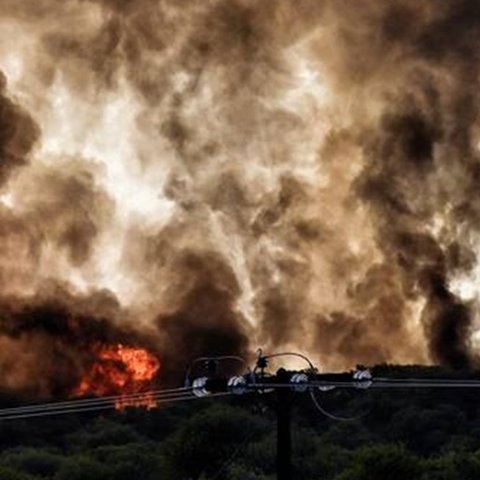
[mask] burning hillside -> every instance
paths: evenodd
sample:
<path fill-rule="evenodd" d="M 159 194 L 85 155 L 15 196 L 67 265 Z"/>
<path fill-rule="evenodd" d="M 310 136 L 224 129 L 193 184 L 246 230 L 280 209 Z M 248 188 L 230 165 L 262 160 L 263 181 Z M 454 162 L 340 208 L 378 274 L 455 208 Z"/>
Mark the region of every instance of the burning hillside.
<path fill-rule="evenodd" d="M 480 210 L 477 183 L 480 163 L 477 95 L 480 7 L 475 0 L 418 0 L 344 2 L 335 0 L 223 1 L 129 0 L 35 1 L 2 0 L 0 8 L 0 246 L 0 387 L 47 396 L 69 392 L 101 394 L 136 390 L 160 379 L 163 384 L 177 384 L 186 365 L 196 356 L 209 353 L 247 355 L 259 345 L 269 348 L 298 347 L 328 369 L 343 369 L 360 362 L 439 363 L 464 368 L 478 361 Z"/>

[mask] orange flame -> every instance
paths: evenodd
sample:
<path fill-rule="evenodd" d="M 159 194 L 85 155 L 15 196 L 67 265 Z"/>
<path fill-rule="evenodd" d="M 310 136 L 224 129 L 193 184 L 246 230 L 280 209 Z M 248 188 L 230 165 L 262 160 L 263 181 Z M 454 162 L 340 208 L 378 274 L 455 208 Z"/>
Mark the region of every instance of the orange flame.
<path fill-rule="evenodd" d="M 95 349 L 97 360 L 83 378 L 74 392 L 75 395 L 93 394 L 98 396 L 107 395 L 139 393 L 148 388 L 160 369 L 160 361 L 153 355 L 144 349 L 115 344 L 117 345 L 100 346 Z M 115 401 L 115 408 L 122 409 L 132 406 L 142 406 L 148 408 L 153 408 L 158 404 L 153 396 L 147 393 L 134 398 L 122 397 Z"/>

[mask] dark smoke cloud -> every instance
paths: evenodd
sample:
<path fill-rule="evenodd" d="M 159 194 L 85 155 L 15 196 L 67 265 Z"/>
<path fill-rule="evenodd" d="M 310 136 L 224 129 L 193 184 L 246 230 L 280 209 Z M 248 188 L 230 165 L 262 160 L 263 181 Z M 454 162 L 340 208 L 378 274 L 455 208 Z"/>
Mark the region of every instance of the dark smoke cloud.
<path fill-rule="evenodd" d="M 12 297 L 0 297 L 0 343 L 5 351 L 16 355 L 2 355 L 0 362 L 3 371 L 2 386 L 30 396 L 67 396 L 77 386 L 84 375 L 98 359 L 96 355 L 96 347 L 120 343 L 153 349 L 152 340 L 120 321 L 124 315 L 116 299 L 110 292 L 100 291 L 87 295 L 74 295 L 60 285 L 46 284 L 35 296 L 18 298 Z"/>
<path fill-rule="evenodd" d="M 249 353 L 248 331 L 240 312 L 236 312 L 236 301 L 240 293 L 238 284 L 232 271 L 222 258 L 212 252 L 184 252 L 176 258 L 172 267 L 178 280 L 182 284 L 175 283 L 168 288 L 177 303 L 172 313 L 160 315 L 155 321 L 163 338 L 162 351 L 165 362 L 164 379 L 178 380 L 190 362 L 201 356 L 208 355 L 228 355 L 235 354 L 248 357 Z"/>
<path fill-rule="evenodd" d="M 448 253 L 458 248 L 458 233 L 464 228 L 475 228 L 478 211 L 478 191 L 473 190 L 478 164 L 477 140 L 475 130 L 478 114 L 478 96 L 475 85 L 479 72 L 478 54 L 475 47 L 480 37 L 479 4 L 471 1 L 445 2 L 433 9 L 432 2 L 405 2 L 381 5 L 367 2 L 362 7 L 368 27 L 353 28 L 340 22 L 345 54 L 339 61 L 343 63 L 342 75 L 357 73 L 354 81 L 370 83 L 385 100 L 385 107 L 377 122 L 364 133 L 365 168 L 357 181 L 359 195 L 372 207 L 377 223 L 377 242 L 386 257 L 386 262 L 396 266 L 403 278 L 405 293 L 424 297 L 426 301 L 422 316 L 432 359 L 457 368 L 468 366 L 474 355 L 470 350 L 470 336 L 473 328 L 471 308 L 449 291 L 449 262 Z M 446 225 L 440 236 L 432 232 L 431 227 L 437 216 L 444 217 Z M 463 244 L 464 256 L 469 257 L 468 246 Z M 392 79 L 393 87 L 389 89 L 388 80 Z"/>
<path fill-rule="evenodd" d="M 408 338 L 409 334 L 405 319 L 410 313 L 406 307 L 402 286 L 399 281 L 398 271 L 393 267 L 385 265 L 377 265 L 370 269 L 363 280 L 350 289 L 349 293 L 352 300 L 353 307 L 351 312 L 334 311 L 329 315 L 319 315 L 315 320 L 315 328 L 314 333 L 326 355 L 337 356 L 347 361 L 355 357 L 366 364 L 371 364 L 390 361 L 392 353 L 392 339 Z M 415 356 L 415 344 L 409 343 L 396 343 L 396 354 L 404 358 L 410 358 Z"/>
<path fill-rule="evenodd" d="M 115 202 L 105 186 L 106 173 L 96 163 L 119 162 L 107 157 L 90 160 L 69 151 L 68 160 L 31 163 L 32 148 L 39 140 L 39 126 L 7 93 L 2 80 L 0 103 L 0 182 L 15 193 L 11 209 L 7 203 L 0 209 L 0 275 L 5 351 L 24 351 L 22 367 L 6 384 L 48 393 L 69 389 L 63 383 L 40 386 L 27 373 L 41 367 L 45 378 L 67 378 L 71 368 L 74 380 L 90 360 L 83 343 L 131 338 L 136 343 L 139 330 L 147 329 L 164 358 L 164 379 L 175 384 L 189 360 L 204 354 L 237 353 L 247 356 L 259 343 L 270 349 L 293 347 L 310 352 L 329 368 L 345 368 L 357 363 L 435 361 L 460 369 L 476 362 L 472 339 L 478 304 L 465 300 L 452 286 L 452 279 L 470 274 L 477 263 L 473 238 L 480 228 L 477 79 L 480 6 L 474 0 L 363 2 L 299 0 L 260 2 L 256 0 L 212 1 L 95 0 L 63 3 L 41 0 L 32 5 L 4 0 L 0 17 L 19 25 L 37 40 L 25 80 L 41 90 L 30 98 L 30 105 L 39 105 L 38 118 L 49 101 L 38 97 L 63 88 L 85 108 L 80 129 L 94 129 L 103 121 L 100 103 L 125 94 L 138 110 L 128 136 L 137 159 L 126 165 L 132 176 L 166 173 L 158 185 L 158 196 L 171 203 L 171 217 L 157 210 L 145 221 L 137 216 L 120 225 L 121 209 L 135 201 L 126 197 Z M 57 271 L 36 272 L 45 262 L 45 252 L 55 250 L 73 272 L 95 279 L 95 262 L 102 263 L 101 250 L 109 238 L 118 252 L 116 276 L 129 281 L 134 293 L 103 314 L 86 307 L 93 300 L 68 284 L 44 297 L 36 292 L 43 281 Z M 32 359 L 49 345 L 65 360 L 60 368 L 50 359 L 38 367 Z M 114 118 L 113 134 L 120 144 L 122 118 Z M 73 129 L 77 112 L 70 112 Z"/>

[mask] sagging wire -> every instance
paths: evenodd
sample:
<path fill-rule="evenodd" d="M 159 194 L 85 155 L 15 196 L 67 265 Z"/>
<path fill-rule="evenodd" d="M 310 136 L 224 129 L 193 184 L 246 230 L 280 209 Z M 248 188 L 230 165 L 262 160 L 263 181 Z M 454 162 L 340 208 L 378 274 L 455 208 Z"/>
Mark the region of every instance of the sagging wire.
<path fill-rule="evenodd" d="M 352 421 L 357 420 L 365 416 L 366 413 L 360 415 L 349 417 L 340 416 L 329 412 L 321 405 L 316 396 L 314 389 L 310 388 L 310 396 L 314 405 L 317 409 L 321 413 L 328 418 L 339 421 Z M 316 372 L 317 370 L 309 358 L 301 354 L 295 354 L 298 356 L 305 359 L 310 366 L 312 372 Z"/>
<path fill-rule="evenodd" d="M 268 365 L 268 360 L 274 358 L 289 356 L 297 357 L 305 361 L 309 367 L 309 373 L 313 374 L 318 371 L 318 370 L 313 363 L 307 356 L 297 352 L 283 352 L 267 355 L 262 355 L 262 351 L 260 348 L 257 352 L 257 364 L 254 372 L 256 372 L 257 368 L 261 370 L 263 377 L 264 375 L 264 371 Z M 317 410 L 330 419 L 342 421 L 351 421 L 360 418 L 365 415 L 351 417 L 345 417 L 332 414 L 323 407 L 318 400 L 315 395 L 314 389 L 310 388 L 308 382 L 304 384 L 304 390 L 309 390 L 312 401 Z M 292 388 L 299 392 L 299 384 L 295 385 L 283 384 L 268 384 L 264 385 L 272 388 L 284 388 L 282 387 Z M 249 387 L 255 386 L 261 388 L 264 386 L 260 383 L 249 385 Z M 337 382 L 332 382 L 332 386 L 335 387 Z M 322 385 L 328 387 L 329 385 Z"/>
<path fill-rule="evenodd" d="M 300 358 L 308 364 L 309 368 L 299 375 L 304 376 L 308 374 L 313 374 L 317 372 L 317 370 L 312 361 L 306 356 L 297 352 L 281 352 L 267 355 L 263 355 L 263 350 L 260 348 L 256 351 L 257 357 L 256 363 L 253 372 L 250 376 L 250 381 L 246 386 L 246 388 L 258 388 L 258 393 L 270 393 L 272 389 L 277 387 L 277 385 L 281 385 L 280 389 L 285 387 L 289 388 L 293 388 L 297 391 L 299 391 L 299 386 L 297 382 L 294 386 L 282 383 L 277 384 L 269 383 L 262 385 L 261 380 L 271 377 L 271 374 L 266 371 L 270 359 L 279 357 L 292 356 Z M 309 380 L 307 376 L 305 380 Z"/>
<path fill-rule="evenodd" d="M 357 367 L 357 369 L 352 375 L 354 381 L 350 383 L 356 390 L 365 390 L 372 386 L 372 377 L 371 372 L 363 367 Z M 333 414 L 327 411 L 320 403 L 316 396 L 313 387 L 310 391 L 310 396 L 316 408 L 324 415 L 333 420 L 342 421 L 353 421 L 358 420 L 364 417 L 368 414 L 368 411 L 360 414 L 348 417 Z M 319 388 L 327 391 L 332 388 L 336 388 L 336 385 L 332 386 L 324 385 L 319 387 Z M 333 382 L 337 384 L 341 382 Z"/>
<path fill-rule="evenodd" d="M 356 416 L 348 417 L 341 416 L 331 413 L 321 405 L 315 394 L 315 389 L 309 388 L 310 396 L 315 407 L 325 416 L 331 419 L 341 421 L 352 421 L 357 420 L 365 416 L 367 414 L 365 413 Z M 267 356 L 266 358 L 271 358 L 287 356 L 294 356 L 302 359 L 307 362 L 310 368 L 310 371 L 312 374 L 318 371 L 318 370 L 313 363 L 307 356 L 297 352 L 281 352 L 283 353 L 272 354 Z M 358 382 L 355 388 L 359 388 L 358 386 Z M 306 387 L 309 384 L 305 384 Z M 334 387 L 337 385 L 331 385 Z M 371 375 L 369 378 L 371 379 Z"/>
<path fill-rule="evenodd" d="M 362 413 L 362 414 L 350 417 L 345 417 L 330 413 L 323 407 L 321 405 L 317 398 L 313 389 L 310 389 L 310 396 L 316 408 L 325 416 L 333 420 L 342 421 L 353 421 L 357 420 L 366 416 L 366 413 Z"/>

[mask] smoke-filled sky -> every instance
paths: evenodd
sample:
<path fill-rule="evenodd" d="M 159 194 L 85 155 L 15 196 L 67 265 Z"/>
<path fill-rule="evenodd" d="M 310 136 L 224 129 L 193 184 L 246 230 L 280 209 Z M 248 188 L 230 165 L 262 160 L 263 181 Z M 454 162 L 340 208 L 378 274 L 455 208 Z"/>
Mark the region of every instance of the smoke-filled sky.
<path fill-rule="evenodd" d="M 479 82 L 480 2 L 474 0 L 47 0 L 0 0 L 0 337 L 0 386 L 47 395 L 75 385 L 92 356 L 91 344 L 118 342 L 147 345 L 162 358 L 165 378 L 174 378 L 197 354 L 249 353 L 261 346 L 269 350 L 295 349 L 307 353 L 324 369 L 341 369 L 380 362 L 441 363 L 458 369 L 475 364 L 480 347 L 480 161 Z"/>

